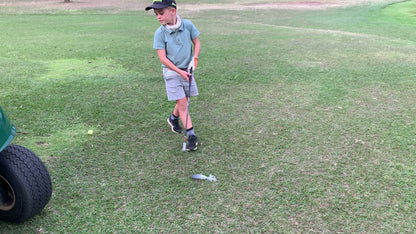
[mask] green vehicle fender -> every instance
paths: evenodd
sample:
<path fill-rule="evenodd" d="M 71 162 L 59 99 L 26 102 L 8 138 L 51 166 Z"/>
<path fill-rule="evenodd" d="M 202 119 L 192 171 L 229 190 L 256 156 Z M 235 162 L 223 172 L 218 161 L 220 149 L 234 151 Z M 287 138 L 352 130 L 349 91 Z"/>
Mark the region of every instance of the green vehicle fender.
<path fill-rule="evenodd" d="M 13 139 L 16 133 L 16 127 L 9 121 L 2 108 L 0 106 L 0 152 L 4 150 L 2 149 L 5 149 Z"/>

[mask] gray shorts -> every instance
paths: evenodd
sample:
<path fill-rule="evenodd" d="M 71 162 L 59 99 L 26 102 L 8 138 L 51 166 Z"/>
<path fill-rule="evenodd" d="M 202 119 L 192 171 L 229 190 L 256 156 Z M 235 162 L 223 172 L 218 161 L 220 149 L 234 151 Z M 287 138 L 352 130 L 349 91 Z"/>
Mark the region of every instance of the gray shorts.
<path fill-rule="evenodd" d="M 189 96 L 189 82 L 188 82 L 177 73 L 167 68 L 163 68 L 163 75 L 165 80 L 166 88 L 168 99 L 169 101 L 178 100 L 183 98 L 187 96 Z M 191 86 L 191 96 L 196 96 L 199 94 L 195 80 L 196 79 L 192 79 Z"/>

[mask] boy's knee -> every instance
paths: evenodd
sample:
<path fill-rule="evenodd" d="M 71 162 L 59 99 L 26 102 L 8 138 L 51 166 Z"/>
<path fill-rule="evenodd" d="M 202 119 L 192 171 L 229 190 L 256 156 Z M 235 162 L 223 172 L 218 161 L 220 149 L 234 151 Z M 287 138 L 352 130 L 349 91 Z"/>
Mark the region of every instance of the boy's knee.
<path fill-rule="evenodd" d="M 187 105 L 187 99 L 186 97 L 179 100 L 177 100 L 177 107 L 180 109 L 178 110 L 185 111 L 186 111 Z"/>

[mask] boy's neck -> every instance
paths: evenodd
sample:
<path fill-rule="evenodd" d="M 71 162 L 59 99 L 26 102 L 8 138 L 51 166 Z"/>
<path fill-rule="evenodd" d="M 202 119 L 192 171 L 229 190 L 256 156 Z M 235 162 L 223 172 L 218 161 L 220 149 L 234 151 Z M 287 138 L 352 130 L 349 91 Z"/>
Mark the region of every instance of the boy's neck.
<path fill-rule="evenodd" d="M 175 14 L 173 21 L 174 22 L 170 24 L 169 22 L 167 25 L 175 25 L 177 22 L 177 17 Z"/>

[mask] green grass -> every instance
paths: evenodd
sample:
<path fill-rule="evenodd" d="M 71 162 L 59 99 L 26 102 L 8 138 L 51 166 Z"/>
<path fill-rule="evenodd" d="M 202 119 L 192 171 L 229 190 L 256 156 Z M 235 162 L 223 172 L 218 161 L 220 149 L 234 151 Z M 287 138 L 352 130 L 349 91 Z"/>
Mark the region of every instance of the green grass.
<path fill-rule="evenodd" d="M 154 30 L 159 26 L 152 14 L 140 12 L 106 13 L 102 11 L 57 11 L 53 13 L 24 13 L 1 15 L 0 54 L 0 103 L 18 128 L 18 135 L 14 142 L 30 148 L 42 158 L 50 170 L 54 187 L 52 199 L 42 213 L 23 225 L 0 223 L 0 233 L 145 232 L 183 233 L 188 232 L 387 232 L 412 232 L 416 227 L 414 212 L 416 207 L 415 194 L 416 96 L 416 33 L 414 29 L 416 18 L 406 13 L 413 1 L 385 6 L 375 5 L 317 11 L 268 10 L 256 11 L 232 11 L 222 10 L 183 13 L 201 30 L 202 50 L 196 77 L 201 95 L 191 100 L 191 112 L 200 143 L 198 152 L 184 154 L 180 151 L 182 135 L 172 135 L 165 121 L 174 104 L 167 101 L 159 61 L 152 47 Z M 192 181 L 189 176 L 196 173 L 213 174 L 219 179 L 214 183 Z M 89 129 L 95 130 L 93 135 L 86 134 Z"/>

